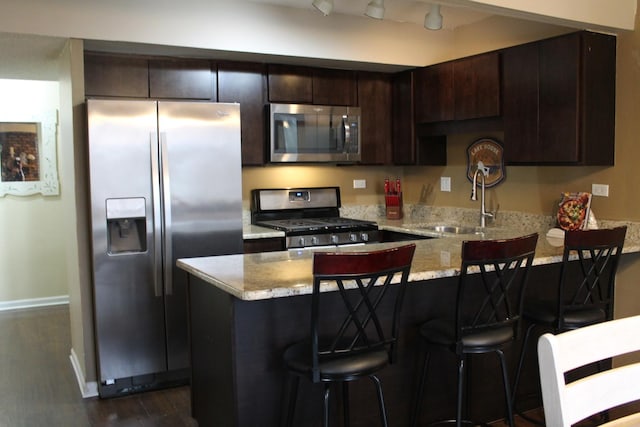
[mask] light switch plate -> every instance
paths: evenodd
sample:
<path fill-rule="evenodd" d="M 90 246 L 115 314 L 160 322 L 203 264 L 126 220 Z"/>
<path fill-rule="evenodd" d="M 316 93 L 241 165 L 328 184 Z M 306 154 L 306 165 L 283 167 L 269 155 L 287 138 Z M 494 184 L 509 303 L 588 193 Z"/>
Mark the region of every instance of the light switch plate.
<path fill-rule="evenodd" d="M 451 178 L 449 177 L 441 177 L 440 181 L 440 190 L 444 192 L 450 192 L 451 190 Z"/>

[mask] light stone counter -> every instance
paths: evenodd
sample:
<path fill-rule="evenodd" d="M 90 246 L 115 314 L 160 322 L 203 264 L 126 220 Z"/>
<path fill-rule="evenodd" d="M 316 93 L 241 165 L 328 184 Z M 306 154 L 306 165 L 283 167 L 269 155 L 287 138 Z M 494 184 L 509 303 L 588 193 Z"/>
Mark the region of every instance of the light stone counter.
<path fill-rule="evenodd" d="M 178 260 L 177 265 L 188 272 L 242 300 L 257 300 L 310 294 L 312 290 L 312 250 L 291 250 L 252 254 L 194 258 Z M 533 265 L 538 265 L 561 262 L 562 247 L 551 245 L 546 236 L 547 229 L 522 229 L 516 230 L 487 228 L 484 234 L 454 236 L 415 241 L 416 249 L 409 280 L 413 282 L 449 277 L 459 274 L 461 244 L 463 240 L 506 238 L 515 237 L 537 231 L 540 235 Z M 372 250 L 402 245 L 408 242 L 369 244 L 365 250 Z M 625 253 L 640 251 L 640 244 L 636 241 L 628 241 L 624 248 Z M 338 251 L 362 251 L 363 245 L 336 249 Z M 396 226 L 398 230 L 412 231 L 401 226 Z M 394 227 L 387 224 L 383 227 Z"/>
<path fill-rule="evenodd" d="M 539 265 L 560 262 L 562 255 L 561 242 L 547 239 L 546 232 L 554 226 L 551 218 L 538 215 L 516 214 L 503 214 L 495 224 L 486 228 L 482 233 L 459 235 L 439 233 L 420 228 L 426 225 L 441 224 L 468 226 L 475 227 L 476 210 L 456 209 L 452 211 L 446 209 L 429 212 L 412 212 L 401 220 L 388 220 L 352 209 L 340 214 L 344 216 L 377 220 L 380 229 L 435 237 L 431 239 L 415 241 L 416 250 L 409 280 L 413 282 L 449 277 L 459 274 L 461 244 L 463 240 L 510 238 L 538 232 L 539 236 L 534 265 Z M 312 292 L 312 249 L 183 259 L 178 260 L 177 266 L 234 296 L 243 300 L 258 300 L 308 294 Z M 599 228 L 612 227 L 625 224 L 629 226 L 623 253 L 640 252 L 640 225 L 633 223 L 600 221 Z M 245 224 L 243 233 L 245 239 L 283 237 L 283 232 Z M 367 244 L 366 251 L 403 245 L 408 242 Z M 358 251 L 365 250 L 363 246 L 339 247 L 336 251 Z"/>
<path fill-rule="evenodd" d="M 269 228 L 258 226 L 251 224 L 243 224 L 243 239 L 246 240 L 258 239 L 271 238 L 284 237 L 285 233 L 282 231 L 276 230 Z"/>

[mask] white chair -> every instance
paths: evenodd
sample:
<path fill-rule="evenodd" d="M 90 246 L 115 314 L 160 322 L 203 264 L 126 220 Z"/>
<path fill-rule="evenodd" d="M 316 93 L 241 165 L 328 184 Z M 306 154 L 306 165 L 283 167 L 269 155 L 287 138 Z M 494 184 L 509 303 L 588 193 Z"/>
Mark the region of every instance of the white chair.
<path fill-rule="evenodd" d="M 640 399 L 640 362 L 625 365 L 602 371 L 565 385 L 565 373 L 579 367 L 584 366 L 616 356 L 640 350 L 640 315 L 605 322 L 555 335 L 548 333 L 543 335 L 538 342 L 539 368 L 546 425 L 550 427 L 567 427 L 579 421 L 617 406 Z M 640 412 L 608 422 L 604 426 L 640 426 Z"/>

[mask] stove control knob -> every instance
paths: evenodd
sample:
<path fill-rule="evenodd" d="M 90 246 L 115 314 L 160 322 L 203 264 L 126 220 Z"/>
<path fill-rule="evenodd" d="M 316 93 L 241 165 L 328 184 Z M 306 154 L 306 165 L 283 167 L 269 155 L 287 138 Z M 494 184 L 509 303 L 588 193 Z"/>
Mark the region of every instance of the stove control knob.
<path fill-rule="evenodd" d="M 352 232 L 349 236 L 350 241 L 352 242 L 356 242 L 358 241 L 358 237 L 357 234 L 353 233 Z"/>
<path fill-rule="evenodd" d="M 364 243 L 365 242 L 369 241 L 369 238 L 368 233 L 361 233 L 361 239 Z"/>
<path fill-rule="evenodd" d="M 318 245 L 319 242 L 318 237 L 313 236 L 312 238 L 311 236 L 311 245 Z"/>
<path fill-rule="evenodd" d="M 299 237 L 298 242 L 299 247 L 304 247 L 305 245 L 305 241 L 304 237 Z"/>
<path fill-rule="evenodd" d="M 331 234 L 330 239 L 333 244 L 338 244 L 339 242 L 339 237 L 336 235 L 332 235 Z"/>

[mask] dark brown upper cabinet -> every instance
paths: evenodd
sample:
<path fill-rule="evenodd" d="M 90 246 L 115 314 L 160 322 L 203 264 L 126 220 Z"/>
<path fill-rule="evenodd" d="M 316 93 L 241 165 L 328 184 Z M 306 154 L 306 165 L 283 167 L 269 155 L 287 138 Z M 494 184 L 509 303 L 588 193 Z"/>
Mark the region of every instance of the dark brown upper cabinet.
<path fill-rule="evenodd" d="M 268 67 L 268 98 L 271 103 L 292 103 L 326 105 L 336 105 L 353 106 L 357 105 L 357 86 L 356 73 L 352 71 L 271 64 Z"/>
<path fill-rule="evenodd" d="M 149 61 L 149 93 L 151 98 L 216 100 L 217 96 L 215 92 L 216 88 L 215 79 L 215 73 L 212 73 L 211 63 L 207 60 L 187 59 L 153 59 Z"/>
<path fill-rule="evenodd" d="M 501 103 L 500 78 L 500 56 L 497 51 L 462 59 L 453 62 L 454 88 L 454 120 L 465 120 L 499 116 Z"/>
<path fill-rule="evenodd" d="M 268 98 L 271 103 L 298 103 L 311 104 L 313 101 L 313 75 L 312 68 L 283 65 L 270 64 L 268 67 Z"/>
<path fill-rule="evenodd" d="M 345 70 L 323 69 L 314 69 L 312 82 L 313 90 L 313 104 L 320 105 L 329 105 L 354 106 L 358 104 L 358 93 L 356 75 L 355 71 Z"/>
<path fill-rule="evenodd" d="M 369 72 L 358 72 L 357 95 L 361 112 L 360 132 L 361 136 L 361 164 L 372 165 L 382 165 L 391 163 L 391 143 L 392 133 L 391 129 L 392 103 L 392 84 L 390 74 Z"/>
<path fill-rule="evenodd" d="M 415 71 L 408 70 L 393 75 L 392 80 L 392 160 L 395 165 L 412 165 L 416 164 L 416 146 L 414 112 L 414 77 Z"/>
<path fill-rule="evenodd" d="M 253 165 L 263 165 L 267 160 L 265 139 L 267 132 L 265 105 L 267 101 L 266 90 L 266 70 L 264 65 L 255 63 L 222 63 L 218 63 L 218 97 L 220 102 L 235 102 L 240 103 L 241 122 L 242 164 L 246 166 Z"/>
<path fill-rule="evenodd" d="M 446 121 L 454 120 L 455 115 L 454 108 L 454 89 L 453 66 L 453 62 L 448 62 L 427 67 L 416 69 L 414 73 L 415 109 L 415 118 L 418 123 Z"/>
<path fill-rule="evenodd" d="M 394 74 L 392 81 L 392 117 L 392 157 L 394 165 L 447 165 L 446 136 L 440 132 L 432 133 L 424 132 L 424 127 L 416 123 L 415 116 L 416 92 L 415 86 L 417 78 L 415 69 Z"/>
<path fill-rule="evenodd" d="M 428 123 L 458 120 L 465 120 L 492 117 L 500 115 L 500 55 L 496 52 L 483 54 L 422 68 L 415 70 L 415 114 L 417 123 Z"/>
<path fill-rule="evenodd" d="M 86 52 L 84 58 L 85 96 L 115 96 L 145 98 L 149 97 L 148 64 L 148 60 L 144 58 L 124 55 L 116 55 Z"/>
<path fill-rule="evenodd" d="M 616 41 L 615 36 L 586 32 L 579 32 L 504 50 L 503 68 L 505 161 L 510 164 L 543 164 L 614 165 L 615 112 L 615 59 Z"/>

